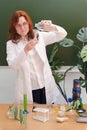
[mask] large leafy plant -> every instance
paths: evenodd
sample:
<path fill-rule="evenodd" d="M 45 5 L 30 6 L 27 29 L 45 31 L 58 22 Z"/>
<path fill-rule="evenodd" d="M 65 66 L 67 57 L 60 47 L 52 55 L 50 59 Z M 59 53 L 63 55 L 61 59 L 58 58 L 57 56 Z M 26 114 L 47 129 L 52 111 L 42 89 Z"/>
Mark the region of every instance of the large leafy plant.
<path fill-rule="evenodd" d="M 74 67 L 70 67 L 64 72 L 66 73 L 63 73 L 59 72 L 59 70 L 64 64 L 64 62 L 60 57 L 55 59 L 56 52 L 57 54 L 58 52 L 58 44 L 56 44 L 54 45 L 49 57 L 49 61 L 52 71 L 55 81 L 59 90 L 66 102 L 68 102 L 66 93 L 65 88 L 65 83 L 62 88 L 60 85 L 60 82 L 64 80 L 66 75 L 68 71 L 72 69 Z M 70 39 L 65 38 L 63 41 L 64 45 L 63 43 L 64 47 L 67 46 L 65 47 L 70 47 L 73 43 L 74 42 Z M 62 40 L 60 44 L 61 46 L 62 42 Z"/>
<path fill-rule="evenodd" d="M 82 43 L 82 46 L 78 52 L 78 60 L 79 58 L 77 65 L 77 66 L 79 70 L 84 76 L 85 77 L 80 77 L 80 79 L 82 87 L 86 89 L 86 94 L 87 92 L 87 27 L 82 27 L 78 32 L 78 34 L 76 36 L 78 40 Z"/>
<path fill-rule="evenodd" d="M 61 86 L 60 87 L 60 82 L 65 79 L 65 77 L 68 71 L 72 69 L 75 66 L 73 66 L 66 70 L 67 71 L 63 74 L 57 71 L 64 65 L 64 60 L 63 62 L 60 58 L 55 59 L 55 55 L 58 51 L 58 45 L 62 46 L 63 47 L 69 47 L 73 46 L 78 49 L 77 58 L 78 58 L 77 63 L 76 63 L 79 70 L 83 75 L 84 76 L 80 76 L 79 79 L 81 82 L 81 87 L 85 88 L 87 94 L 87 27 L 81 27 L 83 28 L 79 29 L 77 34 L 76 37 L 81 44 L 81 46 L 80 48 L 77 44 L 76 45 L 72 39 L 66 38 L 60 42 L 58 43 L 60 44 L 55 44 L 51 52 L 49 59 L 49 63 L 50 63 L 53 74 L 53 75 L 58 86 L 58 88 L 65 100 L 68 102 L 67 99 L 66 91 L 65 90 L 65 86 L 63 86 L 63 90 Z"/>
<path fill-rule="evenodd" d="M 87 27 L 81 27 L 83 28 L 79 29 L 78 34 L 77 32 L 76 38 L 80 41 L 81 45 L 81 47 L 77 46 L 79 45 L 74 44 L 74 41 L 70 39 L 68 39 L 68 38 L 63 40 L 63 41 L 60 42 L 60 45 L 64 47 L 67 47 L 68 43 L 70 46 L 73 46 L 77 48 L 78 48 L 77 58 L 78 56 L 77 66 L 79 70 L 83 75 L 83 76 L 78 79 L 81 81 L 81 87 L 85 88 L 87 94 Z M 73 42 L 70 42 L 71 41 Z"/>

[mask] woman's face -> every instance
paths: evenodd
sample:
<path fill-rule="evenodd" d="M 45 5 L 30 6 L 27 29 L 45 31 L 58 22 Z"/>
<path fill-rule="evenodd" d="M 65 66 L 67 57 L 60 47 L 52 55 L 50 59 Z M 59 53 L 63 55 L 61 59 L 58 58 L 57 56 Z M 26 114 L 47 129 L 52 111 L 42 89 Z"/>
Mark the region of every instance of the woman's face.
<path fill-rule="evenodd" d="M 17 32 L 22 38 L 26 37 L 28 32 L 29 32 L 29 27 L 28 23 L 25 18 L 26 17 L 21 16 L 20 18 L 19 16 L 19 20 L 16 26 L 15 27 Z"/>

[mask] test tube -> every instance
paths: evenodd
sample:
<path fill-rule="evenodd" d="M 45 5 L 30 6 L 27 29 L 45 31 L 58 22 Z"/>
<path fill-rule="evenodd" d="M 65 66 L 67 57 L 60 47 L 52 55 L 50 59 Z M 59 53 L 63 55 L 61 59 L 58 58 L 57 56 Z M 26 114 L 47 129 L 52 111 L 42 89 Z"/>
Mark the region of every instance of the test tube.
<path fill-rule="evenodd" d="M 24 111 L 27 111 L 27 94 L 25 92 L 23 96 L 24 100 Z"/>

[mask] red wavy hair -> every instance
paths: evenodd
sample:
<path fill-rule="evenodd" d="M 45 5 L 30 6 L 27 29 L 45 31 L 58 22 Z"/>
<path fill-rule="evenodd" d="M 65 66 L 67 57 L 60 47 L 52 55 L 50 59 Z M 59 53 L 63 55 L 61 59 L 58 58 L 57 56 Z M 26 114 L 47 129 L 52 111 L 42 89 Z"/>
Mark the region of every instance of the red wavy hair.
<path fill-rule="evenodd" d="M 24 16 L 22 17 L 26 17 L 25 18 L 28 23 L 29 27 L 29 31 L 27 35 L 28 37 L 28 39 L 33 39 L 34 38 L 34 34 L 32 21 L 29 15 L 27 15 L 29 14 L 24 11 L 20 10 L 19 10 L 15 12 L 14 13 L 11 18 L 9 28 L 9 40 L 12 40 L 16 45 L 17 43 L 20 39 L 21 37 L 17 32 L 15 27 L 17 24 L 19 20 L 19 17 Z"/>

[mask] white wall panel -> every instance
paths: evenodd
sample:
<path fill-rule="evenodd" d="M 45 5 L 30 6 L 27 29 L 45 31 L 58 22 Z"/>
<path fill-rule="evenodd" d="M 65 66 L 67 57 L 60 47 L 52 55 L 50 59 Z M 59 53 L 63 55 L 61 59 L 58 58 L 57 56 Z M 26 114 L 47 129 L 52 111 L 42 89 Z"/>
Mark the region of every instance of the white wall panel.
<path fill-rule="evenodd" d="M 11 69 L 7 66 L 0 66 L 0 104 L 3 103 L 3 104 L 6 103 L 15 103 L 15 87 L 16 83 L 17 73 Z M 65 84 L 66 92 L 68 97 L 72 97 L 73 80 L 74 79 L 78 79 L 81 75 L 76 66 L 75 68 L 67 73 L 65 80 Z M 87 104 L 87 93 L 86 95 L 85 89 L 81 88 L 82 93 L 81 94 L 82 100 L 83 98 L 83 103 Z M 65 66 L 61 68 L 60 71 L 62 73 L 64 73 L 67 68 L 69 68 L 69 66 Z M 62 85 L 60 86 L 63 86 L 63 82 L 59 83 Z M 60 101 L 61 103 L 61 99 L 59 99 Z"/>

